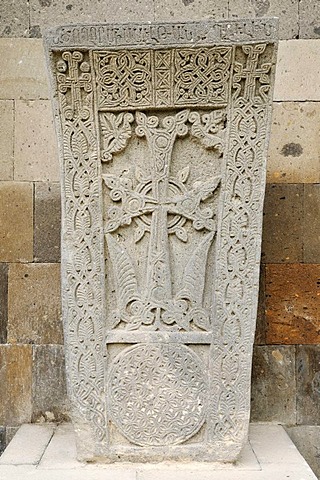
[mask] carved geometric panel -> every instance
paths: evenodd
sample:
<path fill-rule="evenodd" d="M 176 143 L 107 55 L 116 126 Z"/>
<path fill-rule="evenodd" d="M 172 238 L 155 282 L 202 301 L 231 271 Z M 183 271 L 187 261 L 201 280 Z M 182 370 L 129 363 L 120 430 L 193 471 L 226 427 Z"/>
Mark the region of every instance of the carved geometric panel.
<path fill-rule="evenodd" d="M 249 21 L 163 24 L 144 24 L 59 27 L 48 35 L 48 51 L 55 90 L 55 111 L 60 143 L 63 199 L 63 308 L 69 388 L 78 439 L 78 457 L 87 460 L 102 458 L 107 461 L 148 461 L 171 460 L 234 461 L 246 439 L 249 418 L 251 357 L 258 293 L 260 245 L 266 156 L 271 110 L 275 60 L 276 21 L 272 18 Z"/>

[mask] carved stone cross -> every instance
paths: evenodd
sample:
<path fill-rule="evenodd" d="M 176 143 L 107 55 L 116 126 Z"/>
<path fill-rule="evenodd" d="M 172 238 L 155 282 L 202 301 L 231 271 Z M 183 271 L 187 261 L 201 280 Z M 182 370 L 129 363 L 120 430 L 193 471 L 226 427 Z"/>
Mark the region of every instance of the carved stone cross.
<path fill-rule="evenodd" d="M 54 106 L 59 139 L 62 177 L 62 257 L 63 307 L 68 383 L 77 440 L 78 459 L 96 461 L 160 461 L 164 460 L 235 461 L 246 440 L 249 418 L 251 361 L 257 305 L 262 217 L 268 135 L 272 105 L 277 29 L 276 19 L 150 24 L 62 26 L 47 33 L 47 50 L 54 88 Z"/>

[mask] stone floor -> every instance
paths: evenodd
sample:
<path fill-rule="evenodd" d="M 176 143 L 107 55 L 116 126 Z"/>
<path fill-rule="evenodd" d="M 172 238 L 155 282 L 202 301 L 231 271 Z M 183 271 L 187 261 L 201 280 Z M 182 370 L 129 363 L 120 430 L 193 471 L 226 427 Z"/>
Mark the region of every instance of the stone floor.
<path fill-rule="evenodd" d="M 315 476 L 282 427 L 277 425 L 261 424 L 251 424 L 249 440 L 236 464 L 188 463 L 132 464 L 118 464 L 104 465 L 84 464 L 77 462 L 75 458 L 76 454 L 73 430 L 71 424 L 65 424 L 58 426 L 48 424 L 44 425 L 24 425 L 20 428 L 0 459 L 0 480 L 156 480 L 289 480 L 317 480 Z"/>

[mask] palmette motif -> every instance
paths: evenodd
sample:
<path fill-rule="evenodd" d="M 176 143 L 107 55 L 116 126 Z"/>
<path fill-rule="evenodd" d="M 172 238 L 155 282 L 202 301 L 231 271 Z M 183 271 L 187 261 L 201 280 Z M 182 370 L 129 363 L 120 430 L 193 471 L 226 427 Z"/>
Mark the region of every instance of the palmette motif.
<path fill-rule="evenodd" d="M 139 447 L 145 460 L 162 460 L 164 447 L 168 459 L 234 460 L 245 439 L 249 416 L 250 357 L 257 300 L 258 270 L 266 149 L 271 109 L 271 88 L 275 62 L 273 41 L 237 45 L 228 40 L 223 44 L 207 46 L 198 39 L 196 45 L 174 44 L 170 47 L 94 49 L 54 51 L 52 56 L 57 88 L 62 141 L 64 192 L 64 315 L 70 390 L 76 424 L 91 431 L 92 445 L 84 455 L 86 459 L 101 455 L 108 459 L 139 460 Z M 198 151 L 212 154 L 212 174 L 201 175 L 195 162 L 179 159 L 177 145 L 188 142 Z M 131 156 L 139 145 L 147 153 L 142 169 Z M 175 256 L 182 247 L 188 254 L 178 273 Z M 132 255 L 133 250 L 146 252 L 143 268 Z M 121 157 L 130 159 L 127 168 L 116 170 Z M 105 278 L 104 265 L 106 257 L 108 269 Z"/>

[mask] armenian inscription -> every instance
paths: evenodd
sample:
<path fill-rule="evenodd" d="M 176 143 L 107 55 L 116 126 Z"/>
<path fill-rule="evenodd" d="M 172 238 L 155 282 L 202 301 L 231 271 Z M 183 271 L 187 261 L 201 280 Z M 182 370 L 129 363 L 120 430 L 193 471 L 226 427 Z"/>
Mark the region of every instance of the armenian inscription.
<path fill-rule="evenodd" d="M 84 460 L 125 461 L 159 461 L 165 459 L 211 461 L 234 461 L 246 439 L 249 415 L 251 358 L 257 301 L 263 192 L 275 62 L 276 22 L 273 18 L 253 21 L 131 25 L 102 25 L 61 27 L 48 33 L 46 43 L 54 87 L 55 116 L 59 134 L 62 174 L 63 208 L 63 305 L 69 389 L 78 444 L 78 457 Z"/>

